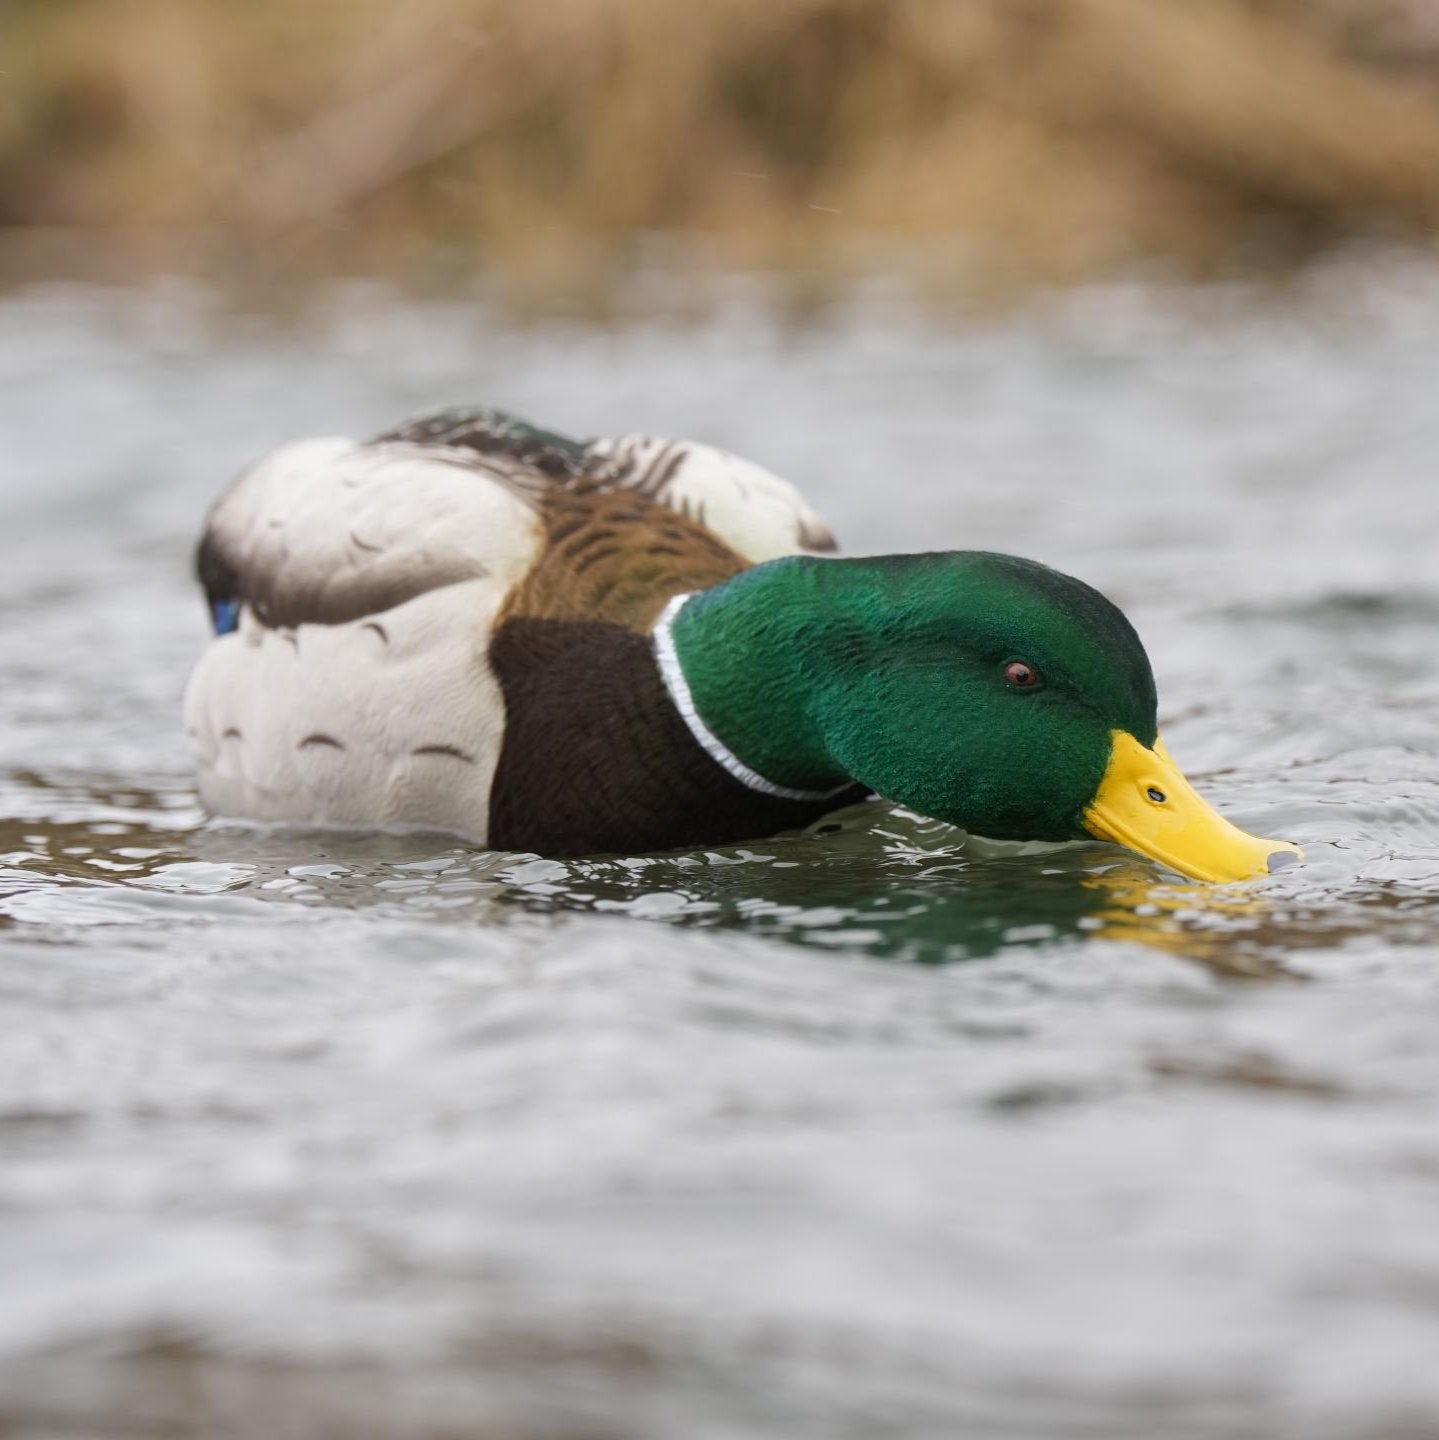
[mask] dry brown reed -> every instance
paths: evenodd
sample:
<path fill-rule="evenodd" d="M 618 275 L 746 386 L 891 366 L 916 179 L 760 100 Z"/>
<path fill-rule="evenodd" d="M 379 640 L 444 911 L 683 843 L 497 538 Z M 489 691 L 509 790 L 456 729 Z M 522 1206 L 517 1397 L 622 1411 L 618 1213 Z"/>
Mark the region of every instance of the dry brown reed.
<path fill-rule="evenodd" d="M 809 270 L 917 263 L 932 280 L 967 287 L 1075 279 L 1156 255 L 1191 270 L 1302 254 L 1360 232 L 1430 238 L 1439 219 L 1439 0 L 584 0 L 0 0 L 0 219 L 11 253 L 60 270 L 100 255 L 118 272 L 158 267 L 279 273 L 361 267 L 447 276 L 482 268 L 537 291 L 602 288 L 671 235 L 720 264 Z"/>

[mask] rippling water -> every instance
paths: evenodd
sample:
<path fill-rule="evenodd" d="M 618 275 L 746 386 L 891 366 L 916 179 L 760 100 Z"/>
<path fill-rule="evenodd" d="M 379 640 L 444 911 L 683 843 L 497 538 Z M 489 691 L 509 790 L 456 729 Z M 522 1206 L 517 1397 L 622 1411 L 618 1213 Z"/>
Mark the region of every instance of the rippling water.
<path fill-rule="evenodd" d="M 1284 306 L 1240 291 L 1097 290 L 961 329 L 863 304 L 798 333 L 776 328 L 741 290 L 704 326 L 509 325 L 487 313 L 341 288 L 313 323 L 293 329 L 222 315 L 202 292 L 40 290 L 0 300 L 0 1425 L 14 1435 L 301 1434 L 563 1437 L 1214 1436 L 1401 1437 L 1439 1434 L 1439 404 L 1439 276 L 1399 267 L 1334 269 Z M 567 863 L 474 851 L 444 836 L 340 835 L 203 824 L 186 771 L 177 700 L 205 632 L 187 555 L 204 504 L 240 463 L 295 433 L 375 430 L 415 409 L 482 398 L 578 433 L 647 429 L 720 442 L 801 481 L 854 549 L 1002 548 L 1035 556 L 1097 583 L 1131 613 L 1154 656 L 1169 747 L 1219 805 L 1250 829 L 1300 840 L 1309 861 L 1249 887 L 1192 887 L 1110 847 L 998 847 L 875 803 L 803 834 L 712 851 Z"/>

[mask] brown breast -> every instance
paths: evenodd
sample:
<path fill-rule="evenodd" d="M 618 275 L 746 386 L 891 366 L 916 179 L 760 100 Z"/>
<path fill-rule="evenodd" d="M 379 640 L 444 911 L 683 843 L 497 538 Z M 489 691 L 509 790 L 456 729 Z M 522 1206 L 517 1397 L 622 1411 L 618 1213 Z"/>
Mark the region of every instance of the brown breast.
<path fill-rule="evenodd" d="M 634 491 L 593 489 L 574 491 L 551 490 L 542 502 L 546 541 L 536 565 L 510 596 L 503 618 L 602 621 L 642 633 L 648 630 L 673 594 L 704 589 L 751 567 L 749 563 L 700 524 Z"/>

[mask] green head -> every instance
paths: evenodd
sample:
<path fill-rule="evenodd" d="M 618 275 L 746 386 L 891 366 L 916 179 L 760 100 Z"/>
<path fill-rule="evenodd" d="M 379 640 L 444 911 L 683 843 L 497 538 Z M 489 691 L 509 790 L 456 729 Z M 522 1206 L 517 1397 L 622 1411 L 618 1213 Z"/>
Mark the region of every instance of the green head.
<path fill-rule="evenodd" d="M 1233 878 L 1265 868 L 1248 853 L 1205 864 L 1096 821 L 1120 805 L 1131 831 L 1135 806 L 1156 811 L 1161 829 L 1179 812 L 1169 792 L 1193 794 L 1157 743 L 1156 692 L 1150 662 L 1131 623 L 1091 586 L 1032 561 L 985 551 L 841 560 L 789 557 L 750 570 L 689 600 L 673 620 L 671 637 L 696 708 L 709 730 L 747 766 L 774 784 L 817 790 L 850 780 L 930 816 L 1000 839 L 1062 841 L 1102 834 L 1207 878 Z M 1213 823 L 1228 825 L 1193 796 Z M 1254 841 L 1269 855 L 1278 843 Z"/>

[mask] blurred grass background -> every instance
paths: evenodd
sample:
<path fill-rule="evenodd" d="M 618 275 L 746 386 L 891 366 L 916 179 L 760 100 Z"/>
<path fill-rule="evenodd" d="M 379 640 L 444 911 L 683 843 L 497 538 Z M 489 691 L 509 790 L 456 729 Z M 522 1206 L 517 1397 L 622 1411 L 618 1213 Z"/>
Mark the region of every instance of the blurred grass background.
<path fill-rule="evenodd" d="M 1439 218 L 1439 0 L 499 0 L 0 0 L 0 279 L 76 274 L 113 279 L 170 271 L 270 280 L 358 271 L 438 288 L 487 276 L 518 297 L 602 297 L 657 260 L 835 278 L 878 269 L 959 294 L 1003 294 L 1159 262 L 1182 274 L 1284 269 L 1359 235 L 1430 241 Z"/>

